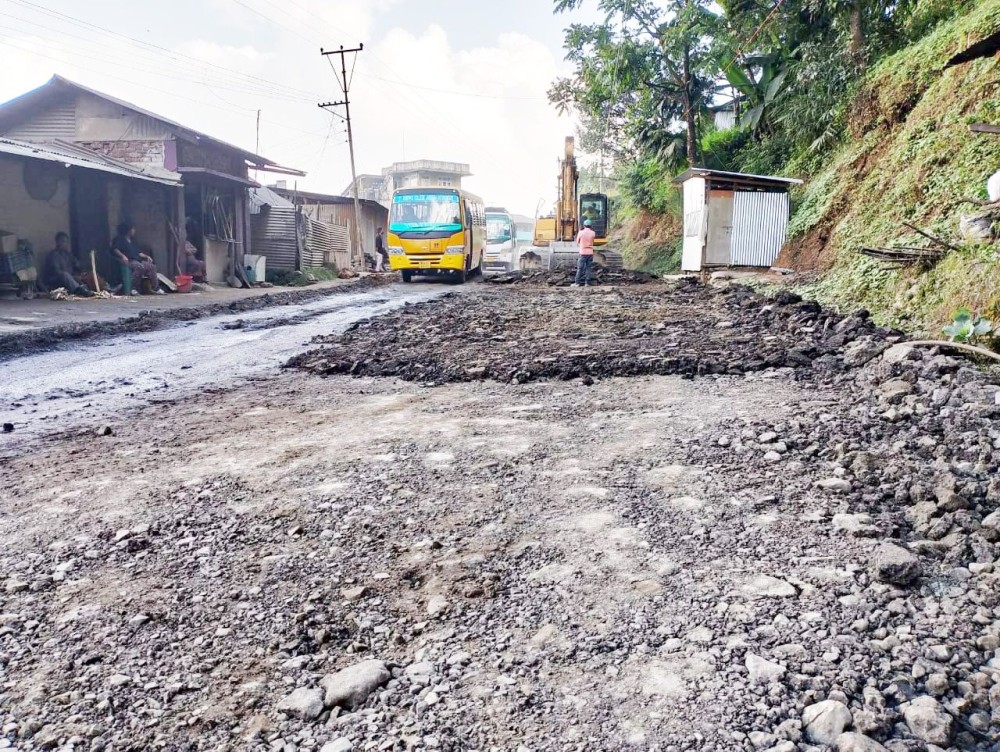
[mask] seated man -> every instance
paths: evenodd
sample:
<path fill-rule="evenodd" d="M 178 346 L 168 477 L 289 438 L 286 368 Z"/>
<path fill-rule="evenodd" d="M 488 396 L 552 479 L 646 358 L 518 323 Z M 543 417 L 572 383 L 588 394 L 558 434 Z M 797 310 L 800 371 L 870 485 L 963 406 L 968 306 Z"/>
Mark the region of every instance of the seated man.
<path fill-rule="evenodd" d="M 206 263 L 197 257 L 197 251 L 194 245 L 190 242 L 185 242 L 185 249 L 180 263 L 181 273 L 192 277 L 194 281 L 200 282 L 204 282 L 206 277 Z"/>
<path fill-rule="evenodd" d="M 89 297 L 93 295 L 92 291 L 73 275 L 79 271 L 80 267 L 69 246 L 69 235 L 64 232 L 58 232 L 55 237 L 55 247 L 46 256 L 43 268 L 42 279 L 43 284 L 51 290 L 63 288 L 70 294 Z"/>
<path fill-rule="evenodd" d="M 138 295 L 140 290 L 148 294 L 165 294 L 159 287 L 159 282 L 156 269 L 152 257 L 141 250 L 136 241 L 136 229 L 134 225 L 128 222 L 123 222 L 118 227 L 118 233 L 112 243 L 112 253 L 122 266 L 130 270 L 133 290 L 129 291 L 132 295 Z"/>

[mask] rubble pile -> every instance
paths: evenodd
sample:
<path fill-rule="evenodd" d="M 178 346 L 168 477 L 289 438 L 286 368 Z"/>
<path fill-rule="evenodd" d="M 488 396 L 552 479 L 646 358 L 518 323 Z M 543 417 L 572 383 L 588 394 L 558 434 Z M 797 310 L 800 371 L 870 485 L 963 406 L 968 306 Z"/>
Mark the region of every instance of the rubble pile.
<path fill-rule="evenodd" d="M 483 280 L 488 284 L 508 285 L 515 284 L 547 285 L 557 287 L 568 287 L 575 283 L 576 268 L 560 267 L 553 270 L 534 269 L 513 271 L 487 277 Z M 615 269 L 596 265 L 592 270 L 590 285 L 595 286 L 656 284 L 663 283 L 660 278 L 646 272 L 622 269 Z"/>
<path fill-rule="evenodd" d="M 902 343 L 887 347 L 876 336 L 863 336 L 847 349 L 855 368 L 840 381 L 841 398 L 823 410 L 781 423 L 753 422 L 734 425 L 697 443 L 688 456 L 708 471 L 742 476 L 759 494 L 752 503 L 760 512 L 800 507 L 803 523 L 828 525 L 832 536 L 871 542 L 863 558 L 854 562 L 849 554 L 829 562 L 823 578 L 834 578 L 837 586 L 824 593 L 812 583 L 795 583 L 796 597 L 815 591 L 808 613 L 747 625 L 760 658 L 747 651 L 748 685 L 736 693 L 747 706 L 754 702 L 754 673 L 768 672 L 770 723 L 757 716 L 753 747 L 778 752 L 832 748 L 845 751 L 933 752 L 941 749 L 1000 750 L 1000 422 L 1000 378 L 959 360 Z M 767 557 L 775 568 L 801 545 L 801 531 L 787 529 L 788 547 Z M 779 483 L 761 474 L 761 468 L 778 468 Z M 710 627 L 721 627 L 725 619 L 714 618 Z"/>
<path fill-rule="evenodd" d="M 542 291 L 533 286 L 508 288 L 502 296 L 489 289 L 403 309 L 399 312 L 354 326 L 344 334 L 320 340 L 321 348 L 296 357 L 288 365 L 316 373 L 398 377 L 405 380 L 439 383 L 492 379 L 503 382 L 524 383 L 540 379 L 604 378 L 613 376 L 739 374 L 776 368 L 806 368 L 817 373 L 832 374 L 850 367 L 881 342 L 899 341 L 901 334 L 876 328 L 865 312 L 844 318 L 787 292 L 770 301 L 742 285 L 716 289 L 685 281 L 675 284 L 610 290 Z M 850 346 L 864 336 L 863 345 Z"/>

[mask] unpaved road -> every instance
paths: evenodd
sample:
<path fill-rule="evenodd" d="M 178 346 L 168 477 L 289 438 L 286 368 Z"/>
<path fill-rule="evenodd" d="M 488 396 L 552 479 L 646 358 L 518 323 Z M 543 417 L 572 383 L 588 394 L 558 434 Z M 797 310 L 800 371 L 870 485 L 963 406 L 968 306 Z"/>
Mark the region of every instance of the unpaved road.
<path fill-rule="evenodd" d="M 290 357 L 304 350 L 312 339 L 404 305 L 428 301 L 444 293 L 448 288 L 426 285 L 406 287 L 398 284 L 368 290 L 340 291 L 297 305 L 274 307 L 188 321 L 138 334 L 117 335 L 91 341 L 63 343 L 50 352 L 0 362 L 0 383 L 3 402 L 0 406 L 0 421 L 13 424 L 18 441 L 23 437 L 121 416 L 133 408 L 153 402 L 180 403 L 204 390 L 228 389 L 250 378 L 272 372 Z M 174 420 L 179 407 L 163 413 L 158 420 Z"/>
<path fill-rule="evenodd" d="M 817 378 L 783 367 L 688 379 L 662 375 L 513 384 L 474 379 L 445 364 L 458 382 L 432 387 L 393 379 L 264 372 L 234 388 L 171 395 L 176 403 L 143 407 L 114 422 L 114 436 L 47 435 L 4 444 L 0 513 L 0 657 L 4 735 L 16 749 L 340 751 L 353 750 L 730 750 L 905 752 L 1000 749 L 1000 593 L 994 568 L 1000 536 L 996 386 L 949 358 L 887 346 L 860 325 L 831 324 L 830 370 Z M 873 552 L 889 538 L 919 555 L 883 571 Z M 777 315 L 765 325 L 779 339 L 801 336 L 802 318 Z M 349 332 L 340 344 L 351 348 L 378 323 Z M 433 305 L 418 309 L 426 328 L 440 311 Z M 610 316 L 635 302 L 625 293 L 619 307 L 602 302 Z M 599 315 L 596 297 L 575 312 Z M 336 672 L 361 663 L 352 683 Z"/>

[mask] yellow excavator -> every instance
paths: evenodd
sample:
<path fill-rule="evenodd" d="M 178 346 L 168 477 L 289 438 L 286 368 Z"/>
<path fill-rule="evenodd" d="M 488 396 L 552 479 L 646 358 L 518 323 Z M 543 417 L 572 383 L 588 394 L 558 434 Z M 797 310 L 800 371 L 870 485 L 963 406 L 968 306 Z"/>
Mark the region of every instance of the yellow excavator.
<path fill-rule="evenodd" d="M 576 266 L 578 251 L 575 241 L 582 222 L 589 219 L 595 235 L 595 264 L 612 268 L 622 268 L 622 254 L 607 248 L 610 225 L 609 202 L 607 195 L 602 193 L 578 193 L 579 174 L 575 154 L 575 139 L 567 136 L 558 184 L 558 197 L 554 215 L 536 218 L 533 241 L 534 249 L 522 255 L 522 269 L 546 265 L 537 249 L 549 249 L 547 267 L 552 269 L 562 266 Z"/>

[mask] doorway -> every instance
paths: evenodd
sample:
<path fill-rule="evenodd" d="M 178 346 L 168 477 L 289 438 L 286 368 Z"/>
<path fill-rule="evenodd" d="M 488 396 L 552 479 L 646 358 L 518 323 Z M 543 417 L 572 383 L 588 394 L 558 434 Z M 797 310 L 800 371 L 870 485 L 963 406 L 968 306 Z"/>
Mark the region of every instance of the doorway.
<path fill-rule="evenodd" d="M 97 171 L 73 168 L 70 174 L 70 230 L 73 253 L 84 269 L 90 269 L 90 251 L 95 250 L 98 272 L 103 278 L 119 281 L 120 272 L 117 264 L 113 263 L 109 252 L 111 241 L 108 211 L 108 176 Z"/>

